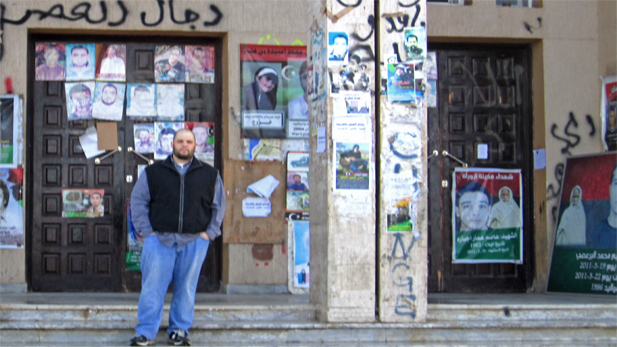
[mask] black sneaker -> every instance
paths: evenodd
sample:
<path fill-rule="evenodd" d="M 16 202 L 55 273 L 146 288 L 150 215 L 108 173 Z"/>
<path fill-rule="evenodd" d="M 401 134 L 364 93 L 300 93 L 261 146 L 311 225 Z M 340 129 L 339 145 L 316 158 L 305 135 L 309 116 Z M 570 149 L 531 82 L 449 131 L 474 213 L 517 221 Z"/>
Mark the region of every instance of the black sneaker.
<path fill-rule="evenodd" d="M 136 336 L 131 339 L 130 342 L 130 346 L 148 346 L 150 340 L 148 340 L 145 336 L 141 335 L 140 336 Z"/>
<path fill-rule="evenodd" d="M 180 329 L 176 329 L 169 334 L 169 343 L 170 345 L 181 346 L 191 346 L 190 340 L 188 338 L 188 333 Z"/>

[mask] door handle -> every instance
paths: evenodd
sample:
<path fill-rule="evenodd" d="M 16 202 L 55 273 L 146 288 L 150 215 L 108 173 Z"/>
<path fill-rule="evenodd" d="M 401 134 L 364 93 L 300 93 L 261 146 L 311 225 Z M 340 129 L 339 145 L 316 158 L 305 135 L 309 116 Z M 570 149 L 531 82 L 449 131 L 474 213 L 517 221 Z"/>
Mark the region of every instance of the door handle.
<path fill-rule="evenodd" d="M 449 153 L 448 151 L 444 150 L 443 149 L 442 154 L 443 156 L 448 157 L 451 159 L 452 159 L 459 163 L 464 167 L 467 168 L 468 166 L 468 164 L 457 158 Z"/>
<path fill-rule="evenodd" d="M 433 157 L 438 157 L 439 155 L 439 151 L 437 150 L 433 150 L 431 154 L 427 157 L 427 160 Z"/>
<path fill-rule="evenodd" d="M 119 146 L 117 148 L 112 151 L 111 151 L 100 157 L 94 159 L 96 160 L 94 161 L 96 165 L 100 164 L 102 160 L 106 159 L 106 158 L 111 156 L 117 152 L 121 152 L 123 147 Z"/>
<path fill-rule="evenodd" d="M 150 159 L 141 154 L 142 153 L 135 152 L 133 148 L 129 146 L 128 148 L 127 146 L 127 152 L 132 152 L 132 153 L 146 161 L 148 164 L 149 165 L 153 164 L 154 162 L 154 160 L 152 159 Z"/>

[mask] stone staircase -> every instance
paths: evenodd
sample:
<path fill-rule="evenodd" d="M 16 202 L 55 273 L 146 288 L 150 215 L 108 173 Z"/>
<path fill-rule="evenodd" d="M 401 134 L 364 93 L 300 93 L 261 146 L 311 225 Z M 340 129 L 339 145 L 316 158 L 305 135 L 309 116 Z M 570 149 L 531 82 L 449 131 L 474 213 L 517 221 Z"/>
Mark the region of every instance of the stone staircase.
<path fill-rule="evenodd" d="M 530 295 L 471 295 L 429 295 L 427 322 L 406 324 L 372 323 L 323 323 L 315 321 L 315 307 L 309 303 L 308 296 L 276 295 L 244 295 L 200 294 L 197 298 L 194 326 L 191 331 L 193 346 L 278 346 L 287 345 L 310 346 L 318 345 L 339 346 L 575 346 L 617 346 L 617 304 L 613 298 L 589 298 L 584 296 L 558 297 Z M 25 294 L 0 294 L 0 346 L 125 346 L 132 336 L 136 320 L 137 294 L 53 293 L 29 293 Z M 162 326 L 156 345 L 167 345 L 165 332 L 168 310 L 167 304 Z"/>

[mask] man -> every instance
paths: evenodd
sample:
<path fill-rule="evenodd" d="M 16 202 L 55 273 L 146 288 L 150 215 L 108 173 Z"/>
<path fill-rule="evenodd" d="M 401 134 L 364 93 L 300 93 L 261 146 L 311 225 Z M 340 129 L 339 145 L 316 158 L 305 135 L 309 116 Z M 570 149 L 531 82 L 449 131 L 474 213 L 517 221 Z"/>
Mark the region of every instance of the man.
<path fill-rule="evenodd" d="M 408 68 L 403 64 L 398 64 L 395 69 L 395 75 L 390 78 L 389 83 L 390 85 L 399 86 L 413 86 L 414 81 L 412 77 L 406 72 L 406 68 Z"/>
<path fill-rule="evenodd" d="M 348 168 L 355 172 L 367 172 L 367 167 L 368 161 L 363 159 L 362 160 L 362 155 L 359 149 L 359 145 L 355 144 L 351 151 L 341 153 L 340 163 L 344 168 Z"/>
<path fill-rule="evenodd" d="M 195 136 L 196 140 L 196 148 L 195 153 L 208 153 L 214 151 L 214 146 L 208 143 L 209 131 L 204 125 L 196 124 L 192 130 Z"/>
<path fill-rule="evenodd" d="M 130 105 L 127 109 L 127 115 L 132 116 L 156 116 L 157 112 L 154 103 L 154 97 L 151 95 L 150 90 L 147 86 L 143 85 L 137 85 L 133 90 L 133 96 L 130 100 Z"/>
<path fill-rule="evenodd" d="M 78 83 L 72 86 L 69 92 L 69 97 L 71 101 L 71 107 L 72 113 L 70 110 L 68 120 L 92 119 L 92 103 L 91 90 L 85 84 Z"/>
<path fill-rule="evenodd" d="M 477 182 L 470 182 L 464 186 L 457 192 L 455 212 L 460 221 L 459 231 L 484 230 L 488 230 L 488 220 L 491 210 L 489 193 L 483 185 Z"/>
<path fill-rule="evenodd" d="M 516 228 L 520 228 L 522 224 L 521 217 L 521 212 L 520 208 L 514 200 L 513 198 L 513 194 L 510 188 L 504 186 L 499 191 L 499 196 L 500 200 L 492 206 L 491 212 L 489 218 L 489 226 L 493 229 Z"/>
<path fill-rule="evenodd" d="M 304 183 L 301 182 L 301 176 L 298 174 L 294 174 L 293 177 L 294 183 L 288 187 L 288 190 L 301 191 L 306 191 L 307 189 Z"/>
<path fill-rule="evenodd" d="M 173 140 L 175 136 L 176 131 L 171 128 L 163 128 L 159 134 L 158 141 L 158 147 L 156 152 L 157 156 L 166 156 L 173 153 Z"/>
<path fill-rule="evenodd" d="M 121 45 L 113 44 L 107 47 L 106 53 L 106 57 L 102 59 L 101 64 L 97 78 L 112 80 L 125 81 L 126 68 L 124 58 L 118 56 L 118 54 L 122 54 L 123 48 Z"/>
<path fill-rule="evenodd" d="M 308 84 L 307 63 L 305 60 L 300 67 L 299 76 L 301 86 L 303 90 L 303 95 L 300 96 L 289 102 L 288 106 L 289 110 L 289 119 L 300 119 L 307 120 L 309 119 L 308 96 Z"/>
<path fill-rule="evenodd" d="M 610 207 L 608 217 L 595 226 L 593 235 L 592 248 L 610 249 L 614 250 L 617 249 L 617 164 L 613 169 L 609 186 L 609 192 L 610 198 L 609 203 Z"/>
<path fill-rule="evenodd" d="M 205 259 L 210 242 L 221 234 L 220 226 L 223 220 L 225 208 L 225 196 L 221 178 L 217 170 L 209 165 L 201 162 L 193 157 L 196 144 L 194 135 L 190 129 L 181 129 L 176 132 L 173 142 L 173 153 L 164 161 L 148 166 L 138 180 L 132 192 L 131 201 L 132 220 L 137 232 L 145 237 L 141 259 L 142 289 L 138 306 L 138 323 L 135 329 L 137 334 L 131 341 L 132 346 L 145 346 L 156 338 L 163 312 L 164 298 L 169 284 L 173 282 L 173 296 L 169 313 L 169 326 L 168 331 L 170 343 L 179 346 L 189 346 L 188 331 L 192 324 L 194 311 L 195 296 L 200 270 Z"/>
<path fill-rule="evenodd" d="M 348 49 L 348 40 L 345 35 L 339 34 L 334 38 L 331 47 L 330 45 L 329 61 L 344 61 L 347 55 Z"/>
<path fill-rule="evenodd" d="M 158 120 L 180 121 L 184 121 L 184 104 L 181 95 L 181 90 L 175 87 L 178 85 L 165 85 L 167 86 L 157 85 L 157 92 L 159 96 L 157 102 L 157 110 Z"/>
<path fill-rule="evenodd" d="M 93 118 L 115 120 L 122 120 L 123 105 L 123 101 L 117 102 L 118 91 L 116 87 L 112 84 L 109 83 L 104 85 L 101 91 L 100 95 L 101 95 L 100 99 L 95 102 L 93 106 Z"/>
<path fill-rule="evenodd" d="M 405 45 L 407 49 L 407 55 L 409 59 L 421 59 L 423 55 L 423 49 L 419 47 L 418 46 L 419 41 L 417 36 L 412 34 L 411 34 L 406 37 L 406 43 Z"/>
<path fill-rule="evenodd" d="M 66 76 L 66 80 L 93 80 L 95 71 L 94 70 L 94 65 L 90 63 L 90 56 L 88 48 L 82 44 L 75 44 L 71 49 L 70 53 L 71 61 L 67 69 Z"/>
<path fill-rule="evenodd" d="M 156 72 L 157 82 L 185 82 L 185 67 L 184 63 L 180 62 L 180 59 L 183 55 L 182 48 L 179 46 L 171 46 L 169 53 L 169 58 L 160 60 L 156 62 Z"/>
<path fill-rule="evenodd" d="M 36 67 L 35 76 L 36 81 L 65 80 L 65 67 L 59 64 L 60 54 L 58 47 L 54 45 L 47 45 L 44 52 L 45 64 Z"/>
<path fill-rule="evenodd" d="M 101 194 L 98 192 L 93 192 L 90 196 L 90 200 L 91 206 L 88 210 L 88 215 L 94 217 L 102 217 L 104 214 L 104 206 L 102 203 L 103 198 Z"/>
<path fill-rule="evenodd" d="M 581 187 L 577 185 L 571 191 L 570 205 L 564 212 L 561 218 L 556 234 L 556 245 L 568 246 L 573 245 L 586 245 L 586 216 L 584 208 L 582 204 L 582 191 Z"/>
<path fill-rule="evenodd" d="M 191 82 L 206 83 L 214 83 L 214 71 L 208 67 L 211 59 L 210 54 L 204 47 L 197 46 L 192 50 L 190 57 L 190 63 L 189 74 Z"/>
<path fill-rule="evenodd" d="M 154 153 L 154 148 L 155 148 L 154 144 L 151 140 L 150 131 L 144 128 L 138 128 L 136 131 L 136 137 L 137 139 L 135 147 L 135 152 L 140 153 Z"/>

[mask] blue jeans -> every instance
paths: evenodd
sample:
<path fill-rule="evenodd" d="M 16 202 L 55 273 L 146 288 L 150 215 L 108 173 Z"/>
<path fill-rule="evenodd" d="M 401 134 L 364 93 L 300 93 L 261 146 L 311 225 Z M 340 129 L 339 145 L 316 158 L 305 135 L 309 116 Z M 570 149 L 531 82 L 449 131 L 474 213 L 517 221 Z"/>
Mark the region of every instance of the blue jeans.
<path fill-rule="evenodd" d="M 135 329 L 137 336 L 142 335 L 149 339 L 155 339 L 162 321 L 164 298 L 170 283 L 174 281 L 173 296 L 170 309 L 168 334 L 177 329 L 187 331 L 191 326 L 193 321 L 196 290 L 200 272 L 208 250 L 209 241 L 201 237 L 185 246 L 178 249 L 176 244 L 170 248 L 161 244 L 155 234 L 145 239 L 141 259 L 142 287 L 138 307 L 138 323 Z"/>

